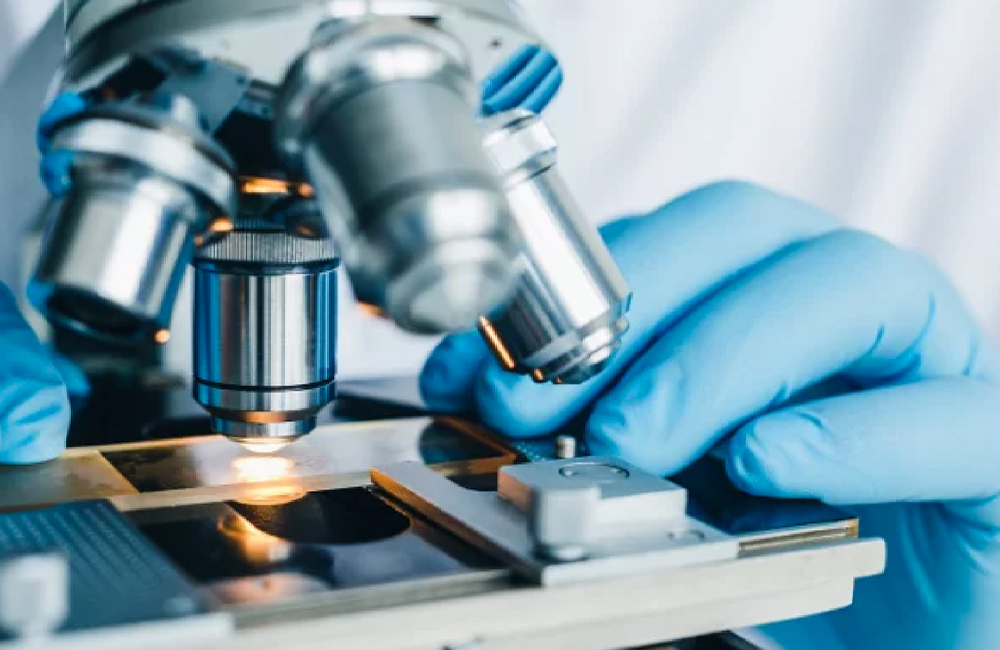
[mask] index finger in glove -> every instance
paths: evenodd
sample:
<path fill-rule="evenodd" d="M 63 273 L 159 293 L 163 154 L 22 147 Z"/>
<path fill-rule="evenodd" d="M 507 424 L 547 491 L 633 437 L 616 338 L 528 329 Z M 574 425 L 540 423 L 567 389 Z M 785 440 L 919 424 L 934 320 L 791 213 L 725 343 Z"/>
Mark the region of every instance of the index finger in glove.
<path fill-rule="evenodd" d="M 863 387 L 943 377 L 995 378 L 998 364 L 988 345 L 984 346 L 974 322 L 950 283 L 929 263 L 867 234 L 845 230 L 818 237 L 769 260 L 718 292 L 669 329 L 624 376 L 618 386 L 599 401 L 586 428 L 595 453 L 615 453 L 662 474 L 676 471 L 697 457 L 737 425 L 783 403 L 798 392 L 834 375 L 844 375 Z"/>
<path fill-rule="evenodd" d="M 729 182 L 710 185 L 683 196 L 647 216 L 610 224 L 603 229 L 608 248 L 634 292 L 629 316 L 630 326 L 617 356 L 601 374 L 581 385 L 535 384 L 530 378 L 505 372 L 496 362 L 485 363 L 473 388 L 478 411 L 486 423 L 512 436 L 545 435 L 568 421 L 605 390 L 664 329 L 700 301 L 743 272 L 789 246 L 837 228 L 836 221 L 817 209 L 804 209 L 800 202 L 742 183 Z"/>

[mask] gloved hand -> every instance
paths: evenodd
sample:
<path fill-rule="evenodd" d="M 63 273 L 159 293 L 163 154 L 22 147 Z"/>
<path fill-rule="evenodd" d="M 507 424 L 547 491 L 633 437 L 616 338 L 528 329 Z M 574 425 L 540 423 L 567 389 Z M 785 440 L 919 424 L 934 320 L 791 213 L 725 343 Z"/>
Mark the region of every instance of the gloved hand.
<path fill-rule="evenodd" d="M 449 337 L 434 351 L 421 376 L 422 391 L 431 407 L 446 410 L 477 409 L 487 424 L 516 437 L 547 433 L 589 407 L 586 435 L 593 454 L 613 454 L 655 473 L 670 475 L 728 436 L 724 450 L 729 478 L 745 492 L 774 497 L 811 498 L 856 509 L 864 535 L 884 537 L 889 551 L 885 575 L 859 581 L 853 606 L 830 614 L 769 626 L 766 630 L 786 648 L 1000 648 L 1000 362 L 946 277 L 926 260 L 871 236 L 844 228 L 814 208 L 746 184 L 722 183 L 692 192 L 643 217 L 613 222 L 602 233 L 634 292 L 629 330 L 619 356 L 606 372 L 582 386 L 535 385 L 530 379 L 503 372 L 475 332 Z M 849 389 L 817 399 L 795 400 L 797 392 L 833 377 Z"/>
<path fill-rule="evenodd" d="M 519 107 L 539 114 L 552 101 L 562 83 L 563 75 L 558 63 L 552 54 L 535 46 L 526 46 L 517 52 L 486 79 L 483 85 L 481 110 L 484 117 Z"/>
<path fill-rule="evenodd" d="M 80 95 L 73 93 L 65 93 L 58 96 L 49 106 L 40 118 L 37 129 L 37 144 L 42 157 L 39 174 L 52 197 L 61 198 L 68 192 L 70 184 L 69 172 L 72 159 L 68 152 L 50 152 L 53 127 L 60 121 L 83 111 L 87 106 L 86 100 Z"/>
<path fill-rule="evenodd" d="M 70 408 L 66 388 L 60 373 L 53 364 L 49 355 L 19 313 L 14 297 L 6 287 L 0 284 L 0 463 L 22 464 L 46 461 L 58 456 L 65 448 L 66 436 L 70 418 Z"/>

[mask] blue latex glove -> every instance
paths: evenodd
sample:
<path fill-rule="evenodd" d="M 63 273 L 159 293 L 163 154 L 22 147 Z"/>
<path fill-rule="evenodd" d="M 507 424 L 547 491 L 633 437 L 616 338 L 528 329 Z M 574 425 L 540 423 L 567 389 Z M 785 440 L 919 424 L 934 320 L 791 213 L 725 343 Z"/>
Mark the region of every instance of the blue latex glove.
<path fill-rule="evenodd" d="M 61 198 L 68 192 L 70 185 L 70 169 L 72 158 L 68 152 L 50 152 L 53 127 L 60 121 L 83 111 L 87 106 L 86 100 L 78 94 L 65 93 L 58 96 L 46 110 L 40 118 L 37 129 L 37 144 L 42 157 L 39 174 L 52 197 Z"/>
<path fill-rule="evenodd" d="M 518 107 L 539 113 L 552 101 L 562 83 L 563 75 L 558 63 L 552 54 L 535 46 L 526 46 L 517 52 L 501 66 L 495 70 L 483 84 L 482 99 L 482 115 L 488 116 Z"/>
<path fill-rule="evenodd" d="M 66 389 L 60 373 L 53 364 L 48 353 L 19 313 L 14 297 L 6 287 L 0 284 L 0 463 L 22 464 L 46 461 L 58 456 L 65 448 L 66 436 L 70 418 L 70 407 Z"/>
<path fill-rule="evenodd" d="M 860 516 L 863 535 L 885 537 L 888 553 L 886 574 L 858 582 L 854 605 L 844 610 L 766 628 L 786 648 L 1000 648 L 1000 362 L 948 280 L 930 262 L 869 235 L 845 229 L 817 209 L 748 185 L 724 182 L 688 194 L 647 216 L 615 222 L 602 229 L 605 239 L 634 291 L 630 330 L 613 367 L 583 386 L 536 385 L 529 379 L 502 372 L 475 333 L 449 337 L 434 351 L 421 377 L 423 395 L 432 407 L 447 410 L 477 409 L 487 423 L 515 437 L 548 433 L 588 406 L 592 408 L 585 433 L 593 453 L 617 455 L 655 473 L 671 474 L 728 437 L 724 450 L 729 478 L 746 492 L 775 497 L 807 497 L 853 508 Z M 832 396 L 788 402 L 800 390 L 833 377 L 850 388 Z"/>

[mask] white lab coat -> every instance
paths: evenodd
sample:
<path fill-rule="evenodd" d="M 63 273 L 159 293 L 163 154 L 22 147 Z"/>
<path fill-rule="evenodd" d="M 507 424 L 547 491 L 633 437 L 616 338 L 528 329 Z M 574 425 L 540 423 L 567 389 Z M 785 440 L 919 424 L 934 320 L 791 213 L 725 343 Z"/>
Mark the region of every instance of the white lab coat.
<path fill-rule="evenodd" d="M 1000 275 L 1000 39 L 1000 3 L 980 0 L 825 0 L 819 3 L 787 0 L 522 0 L 521 5 L 561 58 L 567 81 L 546 116 L 560 141 L 560 168 L 585 209 L 598 221 L 652 209 L 666 199 L 699 184 L 721 178 L 745 178 L 803 198 L 899 244 L 924 250 L 947 270 L 989 332 L 1000 340 L 1000 291 L 993 286 Z M 58 19 L 38 32 L 54 0 L 0 0 L 0 36 L 0 65 L 0 198 L 7 222 L 21 227 L 44 196 L 34 172 L 33 123 L 58 55 Z M 434 340 L 401 336 L 388 324 L 370 321 L 345 300 L 340 316 L 339 359 L 341 376 L 415 372 Z M 0 242 L 0 279 L 17 283 L 16 241 L 5 235 Z"/>

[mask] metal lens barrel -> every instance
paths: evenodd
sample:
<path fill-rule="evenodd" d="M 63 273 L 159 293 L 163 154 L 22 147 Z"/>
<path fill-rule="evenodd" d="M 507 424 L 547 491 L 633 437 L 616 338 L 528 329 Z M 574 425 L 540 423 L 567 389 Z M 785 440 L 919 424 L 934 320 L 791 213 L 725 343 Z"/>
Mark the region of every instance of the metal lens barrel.
<path fill-rule="evenodd" d="M 262 219 L 236 221 L 234 229 L 204 244 L 195 255 L 194 312 L 195 399 L 211 414 L 213 430 L 260 452 L 275 449 L 313 430 L 317 415 L 334 397 L 336 362 L 336 252 L 329 237 L 309 237 L 285 230 L 284 224 Z"/>
<path fill-rule="evenodd" d="M 54 136 L 53 150 L 72 153 L 72 188 L 46 234 L 29 291 L 33 303 L 53 322 L 103 339 L 138 342 L 155 340 L 159 331 L 168 327 L 175 297 L 191 254 L 193 237 L 211 221 L 235 210 L 236 196 L 233 165 L 227 154 L 202 131 L 196 107 L 182 96 L 151 97 L 143 102 L 95 108 L 61 125 Z"/>
<path fill-rule="evenodd" d="M 584 217 L 556 169 L 556 142 L 545 124 L 536 115 L 518 108 L 486 120 L 485 145 L 504 179 L 506 195 L 524 242 L 518 279 L 512 297 L 505 305 L 479 320 L 480 331 L 501 365 L 511 371 L 531 375 L 537 382 L 582 383 L 605 368 L 621 344 L 621 338 L 629 326 L 626 316 L 632 293 L 594 226 Z"/>
<path fill-rule="evenodd" d="M 278 101 L 276 131 L 280 151 L 303 170 L 314 187 L 359 301 L 375 307 L 405 329 L 429 334 L 474 326 L 478 315 L 493 308 L 507 296 L 513 281 L 511 265 L 520 244 L 494 168 L 485 153 L 474 117 L 478 106 L 478 93 L 458 42 L 435 28 L 404 18 L 382 18 L 332 25 L 318 34 L 312 47 L 290 70 Z"/>

